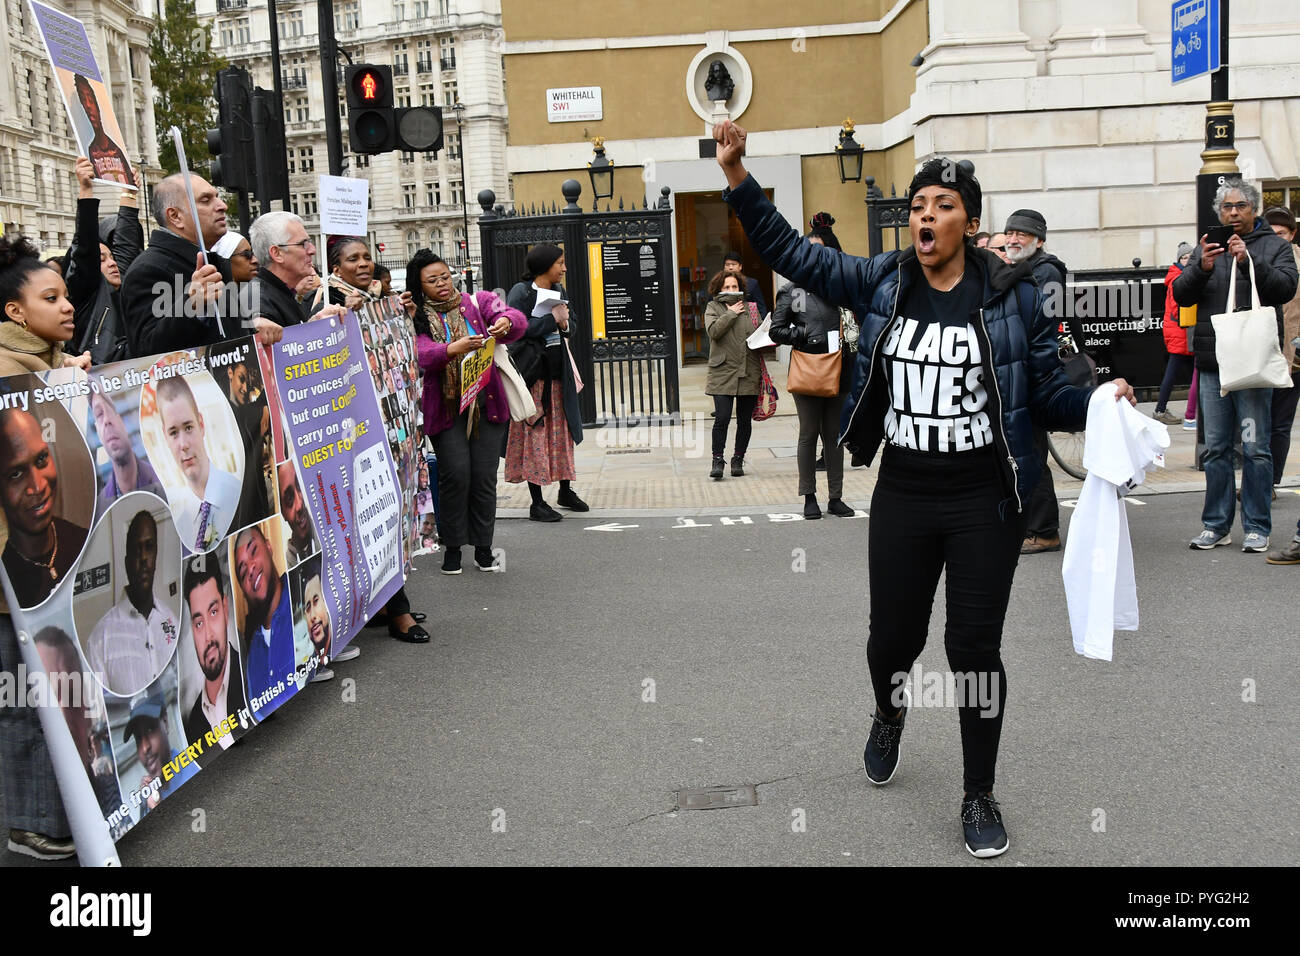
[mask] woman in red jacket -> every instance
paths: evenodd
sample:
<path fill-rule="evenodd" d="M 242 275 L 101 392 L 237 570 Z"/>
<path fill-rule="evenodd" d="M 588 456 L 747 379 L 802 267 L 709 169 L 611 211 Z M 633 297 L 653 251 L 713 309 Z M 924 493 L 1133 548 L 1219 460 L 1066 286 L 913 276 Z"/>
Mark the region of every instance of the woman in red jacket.
<path fill-rule="evenodd" d="M 485 572 L 502 570 L 493 558 L 492 545 L 495 519 L 497 470 L 510 419 L 508 402 L 496 367 L 490 368 L 486 385 L 464 411 L 460 410 L 463 390 L 474 383 L 461 382 L 461 364 L 465 356 L 482 347 L 490 335 L 505 344 L 521 339 L 527 329 L 527 319 L 492 292 L 482 291 L 472 296 L 456 291 L 448 264 L 429 250 L 420 250 L 407 266 L 407 287 L 413 298 L 418 360 L 424 380 L 422 404 L 425 434 L 431 439 L 438 461 L 440 524 L 446 551 L 441 571 L 445 574 L 461 574 L 461 548 L 468 543 L 474 545 L 476 567 Z"/>
<path fill-rule="evenodd" d="M 1175 425 L 1185 420 L 1195 422 L 1194 390 L 1189 396 L 1185 419 L 1180 419 L 1165 409 L 1175 381 L 1195 372 L 1193 354 L 1188 342 L 1187 329 L 1181 326 L 1179 320 L 1179 307 L 1173 298 L 1172 284 L 1189 261 L 1193 246 L 1184 242 L 1179 245 L 1176 260 L 1170 267 L 1164 279 L 1166 290 L 1165 308 L 1162 329 L 1166 347 L 1169 356 L 1153 417 L 1166 424 Z"/>

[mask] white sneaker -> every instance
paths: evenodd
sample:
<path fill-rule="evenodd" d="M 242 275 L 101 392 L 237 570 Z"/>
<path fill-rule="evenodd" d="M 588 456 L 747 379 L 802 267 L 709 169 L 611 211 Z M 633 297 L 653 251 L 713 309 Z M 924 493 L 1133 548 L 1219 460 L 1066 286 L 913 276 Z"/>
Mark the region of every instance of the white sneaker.
<path fill-rule="evenodd" d="M 1232 544 L 1229 534 L 1220 534 L 1209 529 L 1204 529 L 1198 536 L 1190 541 L 1189 545 L 1191 549 L 1210 550 L 1216 547 Z"/>
<path fill-rule="evenodd" d="M 1250 533 L 1245 536 L 1243 544 L 1242 551 L 1250 553 L 1262 553 L 1267 552 L 1269 545 L 1269 537 L 1259 533 Z"/>
<path fill-rule="evenodd" d="M 333 679 L 335 675 L 333 671 L 326 667 L 318 666 L 313 673 L 309 683 L 315 683 L 328 681 Z"/>
<path fill-rule="evenodd" d="M 331 659 L 335 663 L 348 661 L 359 657 L 361 653 L 361 649 L 354 643 L 350 643 Z"/>
<path fill-rule="evenodd" d="M 1184 419 L 1182 423 L 1182 427 L 1184 430 L 1195 431 L 1197 427 L 1197 422 L 1193 418 L 1192 420 Z"/>

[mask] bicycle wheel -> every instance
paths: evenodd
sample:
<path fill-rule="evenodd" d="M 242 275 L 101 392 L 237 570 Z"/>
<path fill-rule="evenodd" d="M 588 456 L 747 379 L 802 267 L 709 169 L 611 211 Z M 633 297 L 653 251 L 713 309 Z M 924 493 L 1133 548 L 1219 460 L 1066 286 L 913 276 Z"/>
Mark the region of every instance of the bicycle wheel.
<path fill-rule="evenodd" d="M 1049 451 L 1059 466 L 1069 475 L 1080 480 L 1086 478 L 1087 472 L 1083 465 L 1084 431 L 1077 432 L 1048 432 L 1047 437 Z"/>

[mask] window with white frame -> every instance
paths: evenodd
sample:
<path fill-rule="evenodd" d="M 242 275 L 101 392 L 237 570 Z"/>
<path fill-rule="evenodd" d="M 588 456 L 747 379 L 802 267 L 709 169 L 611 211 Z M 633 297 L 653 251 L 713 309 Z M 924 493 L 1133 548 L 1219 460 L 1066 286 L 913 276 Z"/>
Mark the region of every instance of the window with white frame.
<path fill-rule="evenodd" d="M 278 22 L 279 33 L 282 38 L 296 38 L 304 35 L 304 21 L 302 9 L 279 13 L 277 18 Z"/>
<path fill-rule="evenodd" d="M 434 83 L 429 82 L 420 84 L 420 106 L 438 106 L 436 98 Z"/>
<path fill-rule="evenodd" d="M 440 187 L 439 182 L 430 182 L 425 184 L 426 205 L 432 206 L 436 206 L 440 205 Z"/>
<path fill-rule="evenodd" d="M 419 235 L 415 230 L 411 230 L 406 233 L 406 255 L 408 259 L 414 256 L 419 247 Z"/>
<path fill-rule="evenodd" d="M 454 38 L 450 36 L 445 36 L 440 38 L 440 56 L 442 69 L 447 70 L 453 70 L 456 66 L 456 58 Z"/>
<path fill-rule="evenodd" d="M 455 133 L 448 133 L 445 138 L 445 142 L 448 159 L 457 160 L 461 158 L 460 141 L 459 134 Z"/>
<path fill-rule="evenodd" d="M 302 203 L 303 211 L 300 215 L 305 218 L 316 217 L 318 210 L 316 193 L 314 192 L 306 192 L 302 194 Z"/>
<path fill-rule="evenodd" d="M 416 205 L 416 188 L 415 184 L 402 184 L 403 209 L 414 209 Z"/>
<path fill-rule="evenodd" d="M 452 79 L 443 82 L 444 106 L 451 107 L 458 101 L 458 90 L 456 80 Z"/>
<path fill-rule="evenodd" d="M 300 171 L 306 173 L 314 171 L 314 150 L 312 146 L 299 148 Z"/>
<path fill-rule="evenodd" d="M 436 228 L 430 231 L 429 240 L 429 247 L 433 253 L 441 258 L 445 258 L 445 253 L 443 233 L 440 229 Z"/>

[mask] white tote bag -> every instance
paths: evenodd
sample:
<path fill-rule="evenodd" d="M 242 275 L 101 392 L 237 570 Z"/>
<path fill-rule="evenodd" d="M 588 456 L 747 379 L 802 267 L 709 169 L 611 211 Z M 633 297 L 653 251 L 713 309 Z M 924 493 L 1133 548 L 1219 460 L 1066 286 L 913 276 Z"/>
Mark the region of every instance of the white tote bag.
<path fill-rule="evenodd" d="M 1219 370 L 1221 397 L 1233 391 L 1255 388 L 1291 388 L 1290 374 L 1278 342 L 1276 309 L 1261 305 L 1255 280 L 1253 261 L 1248 254 L 1252 309 L 1233 312 L 1236 302 L 1236 263 L 1230 264 L 1230 280 L 1227 295 L 1226 313 L 1211 316 L 1216 339 L 1215 349 Z"/>
<path fill-rule="evenodd" d="M 493 360 L 498 370 L 513 421 L 523 421 L 535 417 L 537 410 L 530 390 L 508 356 L 508 348 L 498 341 L 494 353 Z"/>

